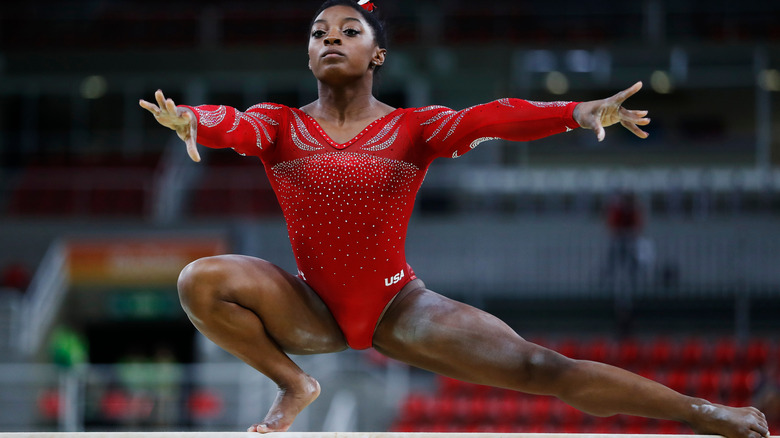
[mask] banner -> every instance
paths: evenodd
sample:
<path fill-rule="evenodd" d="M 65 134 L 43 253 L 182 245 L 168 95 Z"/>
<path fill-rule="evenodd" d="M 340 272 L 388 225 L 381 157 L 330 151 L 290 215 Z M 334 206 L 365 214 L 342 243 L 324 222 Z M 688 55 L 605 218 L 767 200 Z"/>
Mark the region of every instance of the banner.
<path fill-rule="evenodd" d="M 174 286 L 182 268 L 196 259 L 225 253 L 227 249 L 226 241 L 220 238 L 196 236 L 188 237 L 147 237 L 126 238 L 76 239 L 67 241 L 66 246 L 70 284 L 74 286 L 95 285 L 136 286 L 146 286 L 165 285 Z"/>

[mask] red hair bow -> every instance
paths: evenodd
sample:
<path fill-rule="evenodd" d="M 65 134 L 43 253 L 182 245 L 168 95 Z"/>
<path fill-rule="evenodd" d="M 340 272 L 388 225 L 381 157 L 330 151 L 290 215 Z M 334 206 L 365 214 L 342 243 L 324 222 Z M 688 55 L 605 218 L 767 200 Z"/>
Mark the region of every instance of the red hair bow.
<path fill-rule="evenodd" d="M 367 0 L 362 0 L 358 1 L 358 4 L 366 10 L 370 12 L 374 11 L 375 7 L 375 6 L 371 1 Z"/>

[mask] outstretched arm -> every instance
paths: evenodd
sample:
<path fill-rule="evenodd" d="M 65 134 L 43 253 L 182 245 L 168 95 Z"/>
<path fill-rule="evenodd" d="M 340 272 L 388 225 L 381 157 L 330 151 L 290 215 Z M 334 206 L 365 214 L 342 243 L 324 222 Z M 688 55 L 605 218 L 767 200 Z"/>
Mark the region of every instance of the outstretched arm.
<path fill-rule="evenodd" d="M 197 119 L 190 109 L 185 107 L 177 107 L 172 99 L 166 99 L 162 91 L 158 89 L 155 94 L 156 104 L 141 99 L 139 103 L 141 107 L 147 110 L 154 115 L 155 119 L 162 125 L 176 131 L 177 135 L 185 142 L 188 153 L 191 159 L 196 162 L 200 162 L 200 157 L 196 147 L 197 129 Z"/>
<path fill-rule="evenodd" d="M 623 102 L 642 88 L 642 82 L 638 82 L 631 87 L 605 99 L 579 103 L 575 108 L 572 116 L 582 128 L 595 130 L 599 142 L 605 138 L 605 128 L 614 124 L 619 123 L 640 138 L 647 138 L 649 134 L 638 127 L 648 125 L 651 120 L 646 117 L 649 111 L 631 110 L 622 107 Z"/>

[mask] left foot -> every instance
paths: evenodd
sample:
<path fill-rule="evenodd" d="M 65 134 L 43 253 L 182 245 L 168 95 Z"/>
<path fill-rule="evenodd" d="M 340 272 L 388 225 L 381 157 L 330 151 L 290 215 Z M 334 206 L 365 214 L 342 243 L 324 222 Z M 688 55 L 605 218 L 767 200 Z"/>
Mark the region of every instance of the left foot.
<path fill-rule="evenodd" d="M 260 433 L 279 432 L 287 431 L 292 424 L 295 418 L 302 410 L 316 399 L 320 393 L 320 385 L 315 379 L 306 375 L 301 384 L 294 387 L 280 388 L 275 400 L 273 404 L 262 423 L 252 425 L 247 431 Z"/>

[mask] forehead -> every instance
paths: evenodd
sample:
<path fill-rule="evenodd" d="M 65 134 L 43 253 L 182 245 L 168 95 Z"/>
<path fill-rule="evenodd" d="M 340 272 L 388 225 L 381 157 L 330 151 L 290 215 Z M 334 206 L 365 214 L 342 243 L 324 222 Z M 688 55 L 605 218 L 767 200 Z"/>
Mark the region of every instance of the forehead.
<path fill-rule="evenodd" d="M 359 12 L 348 6 L 338 5 L 327 8 L 318 15 L 313 22 L 313 24 L 321 23 L 330 24 L 342 23 L 342 22 L 347 21 L 358 22 L 366 27 L 366 24 Z"/>

